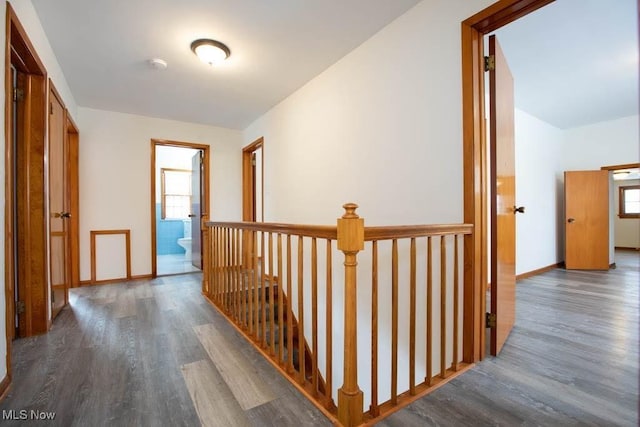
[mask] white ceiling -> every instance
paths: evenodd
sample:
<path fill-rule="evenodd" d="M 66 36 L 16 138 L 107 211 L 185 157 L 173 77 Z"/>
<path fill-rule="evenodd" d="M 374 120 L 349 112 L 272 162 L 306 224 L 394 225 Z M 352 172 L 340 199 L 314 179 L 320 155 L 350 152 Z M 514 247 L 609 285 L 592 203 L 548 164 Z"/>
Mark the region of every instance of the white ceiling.
<path fill-rule="evenodd" d="M 43 26 L 77 102 L 81 106 L 242 129 L 273 106 L 327 68 L 420 0 L 120 0 L 98 1 L 74 0 L 32 0 Z M 516 105 L 521 109 L 560 128 L 567 128 L 638 113 L 638 36 L 636 0 L 558 0 L 553 3 L 497 31 L 498 36 L 516 80 Z M 189 49 L 191 41 L 203 37 L 217 39 L 227 44 L 233 53 L 227 62 L 214 69 L 200 62 Z M 164 72 L 151 68 L 147 62 L 150 58 L 162 58 L 170 64 Z"/>
<path fill-rule="evenodd" d="M 77 102 L 81 106 L 242 129 L 273 106 L 316 76 L 418 2 L 414 0 L 110 0 L 97 1 L 77 0 L 32 0 L 47 35 Z M 190 50 L 191 41 L 200 38 L 212 38 L 227 44 L 232 52 L 229 60 L 215 69 L 199 61 Z M 168 62 L 168 69 L 161 71 L 152 69 L 147 62 L 150 58 L 160 58 Z"/>
<path fill-rule="evenodd" d="M 563 129 L 638 114 L 639 91 L 638 86 L 638 17 L 637 0 L 558 0 L 506 26 L 495 32 L 502 47 L 515 80 L 515 101 L 517 107 L 555 126 Z"/>

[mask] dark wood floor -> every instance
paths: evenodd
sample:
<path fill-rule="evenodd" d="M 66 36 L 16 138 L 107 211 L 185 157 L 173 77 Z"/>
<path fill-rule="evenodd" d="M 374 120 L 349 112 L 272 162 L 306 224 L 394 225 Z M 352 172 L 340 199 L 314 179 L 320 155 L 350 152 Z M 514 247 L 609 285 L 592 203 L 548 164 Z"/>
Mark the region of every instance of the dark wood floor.
<path fill-rule="evenodd" d="M 486 359 L 464 374 L 406 408 L 380 422 L 379 426 L 508 426 L 521 425 L 564 426 L 584 425 L 597 426 L 638 426 L 639 343 L 638 339 L 639 319 L 640 256 L 638 252 L 616 252 L 617 269 L 606 272 L 556 270 L 517 282 L 517 322 L 500 356 Z"/>
<path fill-rule="evenodd" d="M 275 426 L 330 425 L 327 419 L 289 384 L 200 296 L 199 274 L 78 289 L 71 292 L 71 306 L 64 309 L 48 335 L 13 342 L 14 383 L 7 397 L 0 404 L 0 410 L 56 411 L 55 421 L 36 425 L 86 426 L 209 426 Z M 640 278 L 640 258 L 637 253 L 617 253 L 618 269 L 607 272 L 572 272 L 557 270 L 518 282 L 517 324 L 500 357 L 489 358 L 436 391 L 380 422 L 379 426 L 538 425 L 560 426 L 569 425 L 638 425 L 638 310 Z M 3 421 L 2 425 L 25 425 L 23 421 Z"/>
<path fill-rule="evenodd" d="M 72 290 L 70 307 L 64 309 L 47 335 L 15 341 L 12 351 L 14 382 L 9 394 L 0 404 L 0 411 L 23 410 L 51 411 L 56 413 L 55 422 L 39 422 L 35 425 L 90 426 L 265 426 L 331 425 L 326 418 L 293 387 L 206 302 L 200 292 L 200 273 Z M 0 425 L 25 425 L 23 421 L 1 420 Z"/>

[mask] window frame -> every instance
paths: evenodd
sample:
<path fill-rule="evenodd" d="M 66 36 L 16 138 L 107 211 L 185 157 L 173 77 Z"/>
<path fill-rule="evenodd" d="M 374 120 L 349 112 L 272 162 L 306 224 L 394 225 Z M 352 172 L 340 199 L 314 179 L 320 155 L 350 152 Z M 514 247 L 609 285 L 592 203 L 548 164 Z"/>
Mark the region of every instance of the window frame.
<path fill-rule="evenodd" d="M 640 190 L 640 185 L 632 185 L 624 186 L 620 185 L 619 188 L 619 209 L 618 214 L 619 218 L 640 218 L 640 213 L 627 213 L 625 210 L 625 192 L 628 190 Z"/>
<path fill-rule="evenodd" d="M 167 196 L 181 196 L 185 197 L 187 195 L 181 194 L 166 194 L 165 189 L 165 172 L 179 172 L 186 173 L 192 175 L 193 171 L 189 169 L 165 168 L 161 168 L 161 180 L 160 178 L 161 184 L 161 219 L 164 220 L 168 219 L 171 220 L 187 219 L 185 218 L 167 218 L 166 213 L 166 200 Z M 191 205 L 193 195 L 191 194 L 187 196 L 189 196 L 189 205 Z"/>

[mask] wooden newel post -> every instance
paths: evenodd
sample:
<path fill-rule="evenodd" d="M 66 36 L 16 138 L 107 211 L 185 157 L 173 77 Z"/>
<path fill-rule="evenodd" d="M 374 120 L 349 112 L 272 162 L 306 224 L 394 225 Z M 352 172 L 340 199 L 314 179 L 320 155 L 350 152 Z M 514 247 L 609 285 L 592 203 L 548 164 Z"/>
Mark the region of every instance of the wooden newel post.
<path fill-rule="evenodd" d="M 357 380 L 357 276 L 357 253 L 364 249 L 364 219 L 360 218 L 355 212 L 358 206 L 352 203 L 348 203 L 343 206 L 346 212 L 337 222 L 337 248 L 345 254 L 344 266 L 345 272 L 345 299 L 344 320 L 345 324 L 344 339 L 344 372 L 343 385 L 338 391 L 338 418 L 341 424 L 348 427 L 360 425 L 363 420 L 363 393 L 359 388 Z"/>

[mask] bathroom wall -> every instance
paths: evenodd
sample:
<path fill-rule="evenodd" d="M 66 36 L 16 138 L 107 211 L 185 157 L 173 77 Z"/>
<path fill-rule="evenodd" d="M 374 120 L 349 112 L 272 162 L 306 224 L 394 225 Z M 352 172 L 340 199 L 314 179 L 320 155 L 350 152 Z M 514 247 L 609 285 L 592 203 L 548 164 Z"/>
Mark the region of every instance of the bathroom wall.
<path fill-rule="evenodd" d="M 157 255 L 178 254 L 184 254 L 184 249 L 177 244 L 177 240 L 184 237 L 184 223 L 182 219 L 161 219 L 161 169 L 165 168 L 190 170 L 192 167 L 192 157 L 196 154 L 197 150 L 185 148 L 163 146 L 159 146 L 156 150 L 156 207 L 155 212 L 157 228 L 156 243 Z"/>

